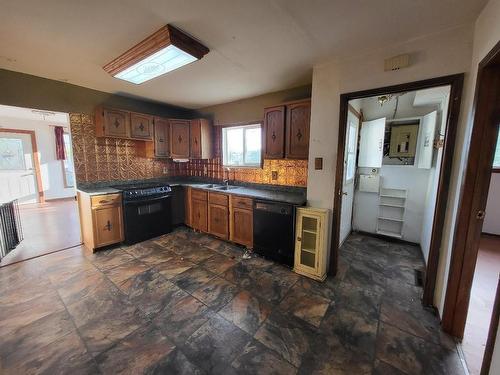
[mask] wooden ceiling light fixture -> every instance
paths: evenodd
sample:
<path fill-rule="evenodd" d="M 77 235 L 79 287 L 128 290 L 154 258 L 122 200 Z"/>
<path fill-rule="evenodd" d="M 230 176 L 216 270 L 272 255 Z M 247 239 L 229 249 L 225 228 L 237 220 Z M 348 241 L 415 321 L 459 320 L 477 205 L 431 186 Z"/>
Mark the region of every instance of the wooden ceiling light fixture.
<path fill-rule="evenodd" d="M 118 57 L 104 66 L 103 69 L 112 76 L 135 84 L 140 84 L 200 59 L 209 52 L 209 49 L 193 38 L 182 31 L 169 24 L 157 31 Z"/>

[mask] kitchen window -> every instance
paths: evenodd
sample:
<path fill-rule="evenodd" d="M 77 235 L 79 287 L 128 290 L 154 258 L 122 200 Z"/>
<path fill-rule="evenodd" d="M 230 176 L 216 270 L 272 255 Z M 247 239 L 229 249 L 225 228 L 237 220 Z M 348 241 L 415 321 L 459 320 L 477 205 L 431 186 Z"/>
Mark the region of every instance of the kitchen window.
<path fill-rule="evenodd" d="M 261 167 L 261 124 L 253 124 L 251 125 L 227 127 L 222 129 L 222 147 L 223 165 L 227 167 Z"/>

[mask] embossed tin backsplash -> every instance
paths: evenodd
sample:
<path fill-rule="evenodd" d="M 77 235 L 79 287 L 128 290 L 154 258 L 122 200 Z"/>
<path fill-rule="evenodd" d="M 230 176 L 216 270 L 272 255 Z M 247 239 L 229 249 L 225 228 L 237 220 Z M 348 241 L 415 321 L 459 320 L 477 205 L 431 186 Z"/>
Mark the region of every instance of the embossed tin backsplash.
<path fill-rule="evenodd" d="M 76 113 L 71 113 L 70 118 L 76 178 L 77 182 L 90 182 L 124 180 L 136 180 L 170 176 L 195 176 L 219 179 L 227 179 L 245 182 L 305 187 L 307 183 L 307 160 L 265 160 L 262 168 L 232 168 L 229 172 L 223 168 L 220 158 L 219 131 L 216 131 L 216 158 L 207 160 L 192 160 L 187 163 L 175 163 L 170 160 L 150 159 L 137 156 L 136 151 L 136 141 L 110 138 L 96 138 L 95 133 L 95 127 L 93 115 Z M 273 171 L 275 175 L 276 179 L 273 179 Z"/>

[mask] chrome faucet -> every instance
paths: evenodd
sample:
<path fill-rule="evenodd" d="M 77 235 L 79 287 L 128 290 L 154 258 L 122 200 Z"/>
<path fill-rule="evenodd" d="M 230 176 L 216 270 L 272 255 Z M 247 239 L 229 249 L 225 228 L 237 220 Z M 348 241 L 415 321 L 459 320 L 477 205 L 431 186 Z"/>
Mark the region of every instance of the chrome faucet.
<path fill-rule="evenodd" d="M 229 179 L 225 179 L 224 181 L 223 179 L 223 183 L 226 187 L 226 189 L 229 185 Z"/>

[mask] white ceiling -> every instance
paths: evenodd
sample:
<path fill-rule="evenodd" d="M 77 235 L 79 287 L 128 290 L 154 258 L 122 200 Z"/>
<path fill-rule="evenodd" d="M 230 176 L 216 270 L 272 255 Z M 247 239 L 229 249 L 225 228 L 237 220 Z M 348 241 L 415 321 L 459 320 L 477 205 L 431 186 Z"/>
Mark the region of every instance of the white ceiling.
<path fill-rule="evenodd" d="M 192 108 L 198 108 L 310 83 L 313 65 L 328 58 L 343 57 L 358 53 L 360 49 L 374 49 L 473 21 L 487 0 L 187 0 L 84 0 L 0 0 L 0 68 L 41 76 L 107 92 L 130 95 Z M 102 70 L 102 66 L 167 23 L 171 23 L 199 39 L 212 50 L 202 60 L 141 85 L 135 85 L 112 78 Z"/>

